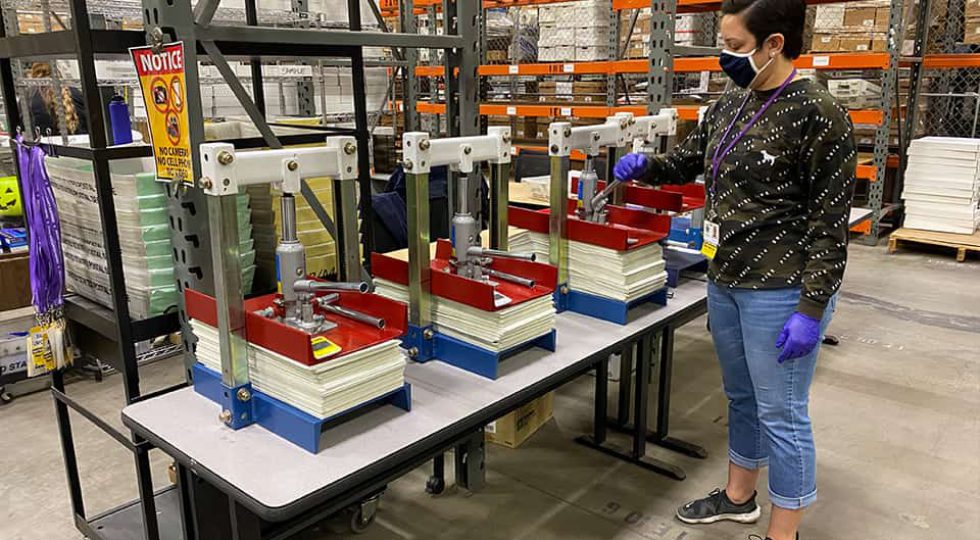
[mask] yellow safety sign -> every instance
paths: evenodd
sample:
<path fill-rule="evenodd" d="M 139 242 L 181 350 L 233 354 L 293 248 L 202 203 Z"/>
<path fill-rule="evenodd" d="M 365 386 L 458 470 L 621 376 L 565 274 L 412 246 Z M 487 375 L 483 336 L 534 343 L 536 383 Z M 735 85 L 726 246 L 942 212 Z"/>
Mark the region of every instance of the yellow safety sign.
<path fill-rule="evenodd" d="M 185 56 L 183 42 L 164 44 L 155 52 L 153 47 L 136 47 L 129 49 L 140 80 L 142 93 L 147 113 L 158 178 L 180 181 L 193 184 L 193 163 L 189 132 L 189 120 L 186 102 Z"/>

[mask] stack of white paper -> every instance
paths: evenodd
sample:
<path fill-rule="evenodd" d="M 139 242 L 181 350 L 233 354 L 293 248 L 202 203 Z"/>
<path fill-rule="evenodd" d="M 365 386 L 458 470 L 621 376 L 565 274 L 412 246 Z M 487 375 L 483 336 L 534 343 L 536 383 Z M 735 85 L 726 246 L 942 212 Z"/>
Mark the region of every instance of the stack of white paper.
<path fill-rule="evenodd" d="M 964 234 L 972 234 L 980 224 L 980 152 L 980 139 L 927 137 L 912 141 L 909 150 L 909 158 L 903 195 L 906 205 L 905 227 L 915 229 Z"/>
<path fill-rule="evenodd" d="M 662 247 L 656 243 L 626 251 L 619 251 L 574 241 L 569 241 L 569 287 L 574 290 L 626 302 L 630 302 L 663 288 L 667 279 Z M 510 247 L 515 251 L 534 251 L 542 262 L 548 262 L 549 239 L 547 234 L 521 230 L 510 236 Z"/>
<path fill-rule="evenodd" d="M 494 312 L 488 312 L 457 302 L 433 296 L 432 300 L 433 322 L 434 329 L 441 333 L 494 352 L 502 352 L 548 333 L 554 328 L 556 312 L 552 297 L 548 295 L 510 307 L 505 307 Z M 409 299 L 407 287 L 390 281 L 375 278 L 376 293 L 395 300 L 407 303 Z"/>
<path fill-rule="evenodd" d="M 401 388 L 404 383 L 405 360 L 397 340 L 390 340 L 368 348 L 311 366 L 307 366 L 264 348 L 250 344 L 247 351 L 250 381 L 255 389 L 319 418 L 328 418 Z M 196 354 L 198 361 L 214 371 L 221 371 L 217 332 L 215 328 L 195 320 L 190 322 L 198 340 Z"/>
<path fill-rule="evenodd" d="M 171 229 L 183 227 L 182 222 L 173 223 L 169 218 L 165 185 L 156 179 L 152 157 L 111 161 L 110 171 L 118 234 L 126 284 L 126 294 L 131 317 L 140 319 L 163 313 L 176 307 L 178 298 L 174 268 L 175 253 L 171 238 L 174 233 Z M 112 307 L 112 293 L 109 281 L 107 255 L 103 240 L 101 213 L 92 162 L 75 158 L 47 156 L 45 165 L 58 206 L 65 267 L 66 288 L 71 291 L 108 307 Z M 251 237 L 252 231 L 248 216 L 248 200 L 246 195 L 240 195 L 238 200 L 239 246 L 244 291 L 250 291 L 254 272 L 255 254 Z"/>

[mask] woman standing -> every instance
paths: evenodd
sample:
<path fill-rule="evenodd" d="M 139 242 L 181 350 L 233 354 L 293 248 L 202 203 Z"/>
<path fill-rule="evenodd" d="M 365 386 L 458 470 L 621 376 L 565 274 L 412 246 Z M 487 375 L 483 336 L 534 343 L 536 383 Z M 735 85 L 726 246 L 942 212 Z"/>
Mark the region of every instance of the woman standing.
<path fill-rule="evenodd" d="M 710 258 L 708 294 L 709 319 L 729 404 L 729 463 L 727 487 L 678 508 L 677 517 L 686 523 L 703 524 L 726 520 L 753 524 L 761 515 L 755 492 L 760 469 L 769 466 L 769 496 L 773 508 L 767 536 L 770 540 L 794 540 L 804 511 L 816 498 L 814 441 L 808 410 L 808 394 L 817 359 L 817 347 L 833 312 L 846 263 L 849 211 L 854 182 L 856 152 L 849 115 L 821 85 L 799 78 L 792 62 L 802 54 L 806 0 L 725 0 L 722 6 L 721 33 L 725 48 L 720 59 L 723 70 L 740 89 L 727 93 L 709 108 L 699 128 L 670 154 L 653 158 L 629 153 L 615 167 L 616 178 L 640 180 L 650 184 L 690 182 L 704 172 L 708 197 L 704 229 L 704 254 Z"/>

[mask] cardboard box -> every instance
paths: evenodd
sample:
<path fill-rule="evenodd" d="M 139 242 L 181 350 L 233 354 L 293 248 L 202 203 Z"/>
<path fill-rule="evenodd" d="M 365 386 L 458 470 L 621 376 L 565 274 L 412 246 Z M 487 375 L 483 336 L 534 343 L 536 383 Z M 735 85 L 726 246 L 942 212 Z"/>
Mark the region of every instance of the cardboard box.
<path fill-rule="evenodd" d="M 544 102 L 561 101 L 566 101 L 571 102 L 574 98 L 574 84 L 570 81 L 543 81 L 539 83 L 540 101 Z"/>
<path fill-rule="evenodd" d="M 553 417 L 553 404 L 554 396 L 551 392 L 509 413 L 486 426 L 486 441 L 510 448 L 517 448 L 525 442 L 546 423 Z"/>
<path fill-rule="evenodd" d="M 539 47 L 538 59 L 542 62 L 553 62 L 570 61 L 575 60 L 575 47 L 569 46 L 560 46 L 558 47 Z"/>
<path fill-rule="evenodd" d="M 872 44 L 870 36 L 858 34 L 843 34 L 838 37 L 838 46 L 836 50 L 842 52 L 870 52 Z"/>
<path fill-rule="evenodd" d="M 835 79 L 828 81 L 828 88 L 831 94 L 838 98 L 847 98 L 867 96 L 881 96 L 881 87 L 873 82 L 863 79 Z"/>
<path fill-rule="evenodd" d="M 877 8 L 871 7 L 864 7 L 846 6 L 844 17 L 844 27 L 851 29 L 866 29 L 870 30 L 875 27 L 877 15 Z"/>
<path fill-rule="evenodd" d="M 577 27 L 574 32 L 574 43 L 579 47 L 593 47 L 608 48 L 609 28 L 607 27 L 584 26 L 586 27 Z M 566 33 L 565 37 L 566 41 L 568 37 Z"/>
<path fill-rule="evenodd" d="M 965 6 L 965 10 L 964 15 L 967 20 L 972 19 L 980 19 L 980 0 L 966 0 Z"/>
<path fill-rule="evenodd" d="M 889 28 L 890 12 L 890 8 L 884 7 L 879 7 L 876 11 L 876 15 L 874 29 L 877 32 L 887 32 Z"/>
<path fill-rule="evenodd" d="M 840 48 L 840 40 L 839 36 L 830 34 L 814 34 L 811 44 L 811 52 L 837 52 Z"/>
<path fill-rule="evenodd" d="M 600 61 L 607 60 L 610 58 L 609 47 L 585 46 L 583 47 L 575 47 L 575 61 Z"/>
<path fill-rule="evenodd" d="M 970 19 L 967 19 L 964 24 L 964 38 L 963 42 L 967 44 L 980 44 L 980 18 L 974 18 Z"/>
<path fill-rule="evenodd" d="M 846 5 L 840 4 L 829 4 L 816 6 L 813 28 L 815 32 L 829 32 L 838 31 L 844 26 L 845 10 Z"/>
<path fill-rule="evenodd" d="M 873 82 L 863 79 L 850 78 L 848 79 L 839 79 L 829 80 L 827 84 L 829 92 L 845 106 L 852 109 L 861 109 L 874 108 L 880 104 L 881 96 L 881 87 Z"/>
<path fill-rule="evenodd" d="M 32 294 L 31 290 L 29 264 L 29 255 L 25 253 L 12 253 L 10 254 L 0 254 L 0 283 L 2 287 L 0 291 L 0 311 L 22 308 L 31 305 Z"/>
<path fill-rule="evenodd" d="M 591 103 L 606 103 L 607 86 L 606 81 L 575 81 L 573 85 L 572 93 L 576 102 Z"/>
<path fill-rule="evenodd" d="M 487 50 L 487 61 L 493 63 L 504 63 L 508 61 L 508 52 L 500 50 Z"/>

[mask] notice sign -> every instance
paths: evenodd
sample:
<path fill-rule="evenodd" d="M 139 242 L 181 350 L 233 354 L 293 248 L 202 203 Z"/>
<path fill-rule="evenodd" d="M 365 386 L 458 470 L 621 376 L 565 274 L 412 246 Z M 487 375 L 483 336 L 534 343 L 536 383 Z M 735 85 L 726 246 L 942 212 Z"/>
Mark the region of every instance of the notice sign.
<path fill-rule="evenodd" d="M 189 122 L 186 104 L 186 87 L 183 43 L 178 42 L 164 45 L 155 53 L 151 47 L 135 47 L 130 50 L 140 81 L 148 119 L 158 178 L 193 183 L 193 165 L 189 134 Z"/>

